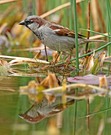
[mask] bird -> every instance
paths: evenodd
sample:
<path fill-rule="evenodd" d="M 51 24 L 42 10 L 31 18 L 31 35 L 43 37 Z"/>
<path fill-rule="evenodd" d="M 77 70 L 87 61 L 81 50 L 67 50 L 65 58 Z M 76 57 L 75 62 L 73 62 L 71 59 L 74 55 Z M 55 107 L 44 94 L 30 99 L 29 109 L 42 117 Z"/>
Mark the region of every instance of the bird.
<path fill-rule="evenodd" d="M 57 114 L 58 113 L 63 111 L 69 107 L 69 106 L 73 105 L 75 100 L 70 98 L 66 98 L 66 100 L 64 103 L 62 99 L 62 94 L 56 94 L 55 96 L 55 100 L 51 103 L 49 105 L 47 98 L 45 97 L 42 99 L 40 103 L 36 102 L 24 113 L 19 114 L 19 117 L 30 123 L 38 123 L 44 119 L 48 117 L 50 117 Z M 70 94 L 69 95 L 73 92 L 72 91 L 68 93 Z"/>
<path fill-rule="evenodd" d="M 23 25 L 25 26 L 33 32 L 43 44 L 51 49 L 56 51 L 59 52 L 70 52 L 70 54 L 75 47 L 75 35 L 74 31 L 71 30 L 66 27 L 60 25 L 55 23 L 53 23 L 44 19 L 39 16 L 33 15 L 26 17 L 26 19 L 25 19 L 18 24 Z M 78 45 L 84 44 L 90 42 L 101 42 L 104 40 L 93 40 L 85 38 L 83 35 L 79 34 L 78 35 Z"/>

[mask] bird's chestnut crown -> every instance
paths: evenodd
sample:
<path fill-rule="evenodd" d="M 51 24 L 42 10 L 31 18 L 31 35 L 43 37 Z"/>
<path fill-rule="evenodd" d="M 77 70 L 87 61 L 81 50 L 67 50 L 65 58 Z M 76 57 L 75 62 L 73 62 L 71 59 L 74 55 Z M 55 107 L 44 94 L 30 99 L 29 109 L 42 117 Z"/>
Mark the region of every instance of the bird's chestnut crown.
<path fill-rule="evenodd" d="M 36 16 L 32 15 L 34 16 L 29 16 L 24 20 L 19 23 L 21 25 L 26 25 L 24 26 L 28 27 L 33 24 L 37 26 L 35 27 L 39 27 L 47 23 L 46 22 L 44 19 L 43 19 L 37 16 Z"/>

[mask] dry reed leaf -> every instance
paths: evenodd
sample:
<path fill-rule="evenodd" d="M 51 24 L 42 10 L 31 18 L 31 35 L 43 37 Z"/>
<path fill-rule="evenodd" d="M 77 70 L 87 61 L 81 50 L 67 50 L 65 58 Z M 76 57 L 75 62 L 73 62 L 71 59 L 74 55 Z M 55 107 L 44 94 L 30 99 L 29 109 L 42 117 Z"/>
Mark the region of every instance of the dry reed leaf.
<path fill-rule="evenodd" d="M 96 1 L 97 0 L 91 0 L 91 10 L 93 21 L 94 26 L 93 24 L 94 28 L 94 30 L 97 31 L 99 31 L 100 27 L 99 28 L 100 25 L 99 24 L 98 17 L 99 19 L 98 14 L 97 8 Z"/>
<path fill-rule="evenodd" d="M 28 95 L 28 87 L 26 86 L 21 86 L 19 90 L 19 93 L 22 95 Z"/>
<path fill-rule="evenodd" d="M 45 87 L 51 88 L 56 87 L 58 87 L 59 86 L 58 81 L 55 75 L 56 74 L 50 73 L 49 72 L 48 76 L 39 84 Z"/>
<path fill-rule="evenodd" d="M 42 60 L 36 59 L 36 60 L 32 58 L 33 59 L 29 58 L 21 57 L 16 57 L 10 56 L 0 55 L 0 58 L 4 58 L 13 59 L 15 60 L 12 60 L 9 62 L 10 66 L 24 64 L 25 63 L 30 64 L 28 63 L 32 63 L 35 64 L 33 63 L 38 64 L 36 63 L 41 64 L 49 64 L 49 62 Z"/>
<path fill-rule="evenodd" d="M 21 86 L 19 91 L 21 95 L 22 94 L 26 94 L 25 95 L 31 94 L 35 94 L 36 96 L 37 92 L 37 90 L 36 92 L 37 83 L 33 80 L 29 82 L 27 86 Z"/>
<path fill-rule="evenodd" d="M 37 0 L 36 2 L 37 12 L 39 16 L 44 13 L 44 8 L 46 4 L 46 0 Z"/>
<path fill-rule="evenodd" d="M 108 89 L 108 82 L 106 76 L 105 75 L 101 77 L 99 77 L 99 87 Z"/>
<path fill-rule="evenodd" d="M 3 76 L 7 76 L 9 74 L 10 66 L 8 62 L 6 60 L 0 59 L 0 75 Z"/>
<path fill-rule="evenodd" d="M 51 118 L 49 121 L 48 125 L 47 134 L 50 135 L 60 135 L 60 132 L 58 128 L 57 129 L 56 120 L 55 118 Z"/>
<path fill-rule="evenodd" d="M 43 90 L 47 88 L 51 88 L 59 86 L 58 81 L 55 75 L 55 74 L 50 73 L 44 80 L 39 83 L 38 83 L 35 81 L 34 80 L 29 82 L 27 86 L 20 87 L 20 92 L 21 94 L 25 94 L 33 96 L 33 93 L 35 95 L 41 92 L 43 92 Z M 53 102 L 55 99 L 56 98 L 52 95 L 48 95 L 46 96 L 49 102 Z"/>
<path fill-rule="evenodd" d="M 95 85 L 99 85 L 99 76 L 98 76 L 91 74 L 87 74 L 89 75 L 82 76 L 68 77 L 68 81 L 70 82 L 77 83 L 81 83 Z"/>
<path fill-rule="evenodd" d="M 100 18 L 100 21 L 102 25 L 103 32 L 106 32 L 105 20 L 102 14 L 102 8 L 101 10 L 100 5 L 98 1 L 99 0 L 96 0 L 97 9 L 99 18 Z"/>
<path fill-rule="evenodd" d="M 103 66 L 103 63 L 105 59 L 106 52 L 104 51 L 99 55 L 100 65 L 101 66 Z"/>
<path fill-rule="evenodd" d="M 102 135 L 104 131 L 105 126 L 105 122 L 103 118 L 102 120 L 101 118 L 100 123 L 98 127 L 98 130 L 97 135 Z"/>
<path fill-rule="evenodd" d="M 62 90 L 63 94 L 62 95 L 62 101 L 64 110 L 66 107 L 67 109 L 67 104 L 66 106 L 67 100 L 65 91 L 68 89 L 66 89 L 67 83 L 65 78 L 62 83 Z"/>
<path fill-rule="evenodd" d="M 83 66 L 84 66 L 84 68 L 88 71 L 90 71 L 94 65 L 94 58 L 93 54 L 89 56 L 88 56 L 85 58 L 85 62 Z"/>
<path fill-rule="evenodd" d="M 50 87 L 49 86 L 49 76 L 47 76 L 40 84 L 40 85 L 45 87 L 46 88 Z"/>
<path fill-rule="evenodd" d="M 41 49 L 39 52 L 38 51 L 34 57 L 34 59 L 40 59 L 42 57 L 41 54 Z"/>
<path fill-rule="evenodd" d="M 40 17 L 44 18 L 62 9 L 70 6 L 70 2 L 69 2 L 67 3 L 66 3 L 55 8 L 41 15 Z M 85 0 L 76 0 L 76 3 L 80 3 L 81 2 Z"/>
<path fill-rule="evenodd" d="M 101 38 L 105 36 L 108 36 L 108 33 L 103 33 L 103 35 L 100 35 L 92 36 L 88 39 L 96 39 Z"/>
<path fill-rule="evenodd" d="M 48 105 L 50 105 L 55 102 L 56 98 L 54 95 L 45 94 L 45 96 L 48 102 Z"/>
<path fill-rule="evenodd" d="M 60 56 L 57 51 L 54 51 L 52 54 L 53 60 L 51 60 L 55 63 L 59 62 L 60 60 Z"/>
<path fill-rule="evenodd" d="M 4 89 L 4 87 L 0 87 L 0 91 L 7 92 L 15 92 L 15 89 L 5 87 Z"/>
<path fill-rule="evenodd" d="M 58 81 L 58 80 L 55 74 L 51 73 L 49 73 L 48 77 L 49 75 L 49 88 L 58 87 L 59 86 Z"/>
<path fill-rule="evenodd" d="M 62 128 L 63 120 L 63 112 L 61 112 L 57 114 L 57 128 L 60 128 L 58 129 Z"/>
<path fill-rule="evenodd" d="M 45 96 L 43 92 L 42 92 L 45 88 L 42 86 L 41 86 L 38 84 L 33 80 L 34 81 L 30 81 L 28 85 L 29 86 L 24 86 L 20 87 L 20 90 L 19 91 L 21 95 L 27 95 L 30 100 L 33 101 L 38 102 L 38 103 L 42 101 L 42 100 Z"/>
<path fill-rule="evenodd" d="M 100 69 L 101 71 L 99 58 L 97 58 L 94 60 L 94 64 L 90 71 L 90 73 L 95 74 L 97 74 L 99 71 Z"/>
<path fill-rule="evenodd" d="M 18 0 L 1 0 L 0 3 L 0 4 L 4 4 L 12 2 L 16 2 Z"/>
<path fill-rule="evenodd" d="M 62 90 L 63 92 L 66 91 L 67 82 L 65 78 L 62 83 Z"/>
<path fill-rule="evenodd" d="M 101 52 L 99 56 L 93 60 L 93 64 L 91 69 L 90 70 L 92 74 L 96 74 L 98 71 L 102 69 L 103 63 L 105 58 L 106 52 L 104 51 L 102 52 Z"/>
<path fill-rule="evenodd" d="M 9 64 L 8 63 L 6 60 L 0 59 L 0 66 L 4 66 Z"/>
<path fill-rule="evenodd" d="M 34 80 L 33 80 L 29 82 L 28 87 L 30 89 L 34 89 L 35 88 L 36 90 L 37 84 Z"/>

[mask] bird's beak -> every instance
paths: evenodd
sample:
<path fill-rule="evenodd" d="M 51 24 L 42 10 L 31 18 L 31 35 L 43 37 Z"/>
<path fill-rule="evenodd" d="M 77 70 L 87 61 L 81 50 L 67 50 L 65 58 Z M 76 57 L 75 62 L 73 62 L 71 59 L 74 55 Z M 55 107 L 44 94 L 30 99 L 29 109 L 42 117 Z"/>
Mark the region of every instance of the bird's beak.
<path fill-rule="evenodd" d="M 24 20 L 20 22 L 19 25 L 25 25 L 25 21 Z"/>

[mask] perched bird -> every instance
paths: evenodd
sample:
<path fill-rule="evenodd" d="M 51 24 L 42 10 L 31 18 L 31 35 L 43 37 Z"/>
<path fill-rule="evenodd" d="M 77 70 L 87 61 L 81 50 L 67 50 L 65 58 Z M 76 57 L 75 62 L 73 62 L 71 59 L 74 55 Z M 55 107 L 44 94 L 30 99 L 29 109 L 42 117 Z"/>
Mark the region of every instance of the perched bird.
<path fill-rule="evenodd" d="M 42 42 L 43 44 L 53 50 L 55 50 L 59 52 L 68 52 L 66 51 L 71 52 L 75 46 L 75 36 L 74 32 L 65 27 L 62 26 L 54 23 L 52 23 L 38 16 L 32 15 L 33 16 L 29 16 L 24 20 L 19 23 L 21 25 L 23 25 L 30 29 Z M 78 35 L 78 43 L 79 45 L 82 44 L 89 42 L 102 42 L 102 40 L 94 40 L 86 39 L 83 35 L 79 34 Z"/>

